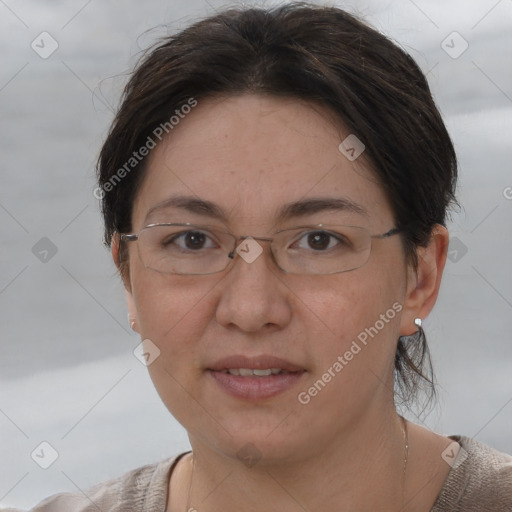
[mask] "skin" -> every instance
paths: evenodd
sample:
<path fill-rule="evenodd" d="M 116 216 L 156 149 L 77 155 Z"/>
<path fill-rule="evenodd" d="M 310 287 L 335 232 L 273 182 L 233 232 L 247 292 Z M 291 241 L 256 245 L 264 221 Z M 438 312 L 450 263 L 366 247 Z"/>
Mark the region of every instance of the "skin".
<path fill-rule="evenodd" d="M 420 250 L 417 272 L 407 265 L 399 235 L 375 241 L 369 261 L 360 269 L 332 275 L 299 276 L 284 273 L 274 265 L 265 242 L 263 254 L 250 264 L 238 257 L 221 273 L 203 276 L 164 275 L 143 267 L 135 243 L 129 244 L 129 272 L 124 278 L 130 315 L 142 339 L 151 339 L 162 353 L 148 368 L 156 389 L 169 411 L 187 429 L 194 455 L 182 458 L 169 482 L 168 510 L 283 510 L 287 511 L 320 510 L 397 511 L 406 502 L 408 511 L 429 511 L 450 469 L 440 454 L 453 441 L 409 422 L 409 453 L 404 489 L 402 480 L 405 449 L 401 423 L 393 404 L 393 363 L 398 336 L 415 333 L 414 317 L 426 318 L 436 301 L 446 257 L 448 234 L 443 226 L 435 226 L 429 246 Z M 150 155 L 146 175 L 133 207 L 133 233 L 144 227 L 146 211 L 177 192 L 216 202 L 228 214 L 226 227 L 210 218 L 174 208 L 154 220 L 219 225 L 238 235 L 269 236 L 276 230 L 275 211 L 285 203 L 313 197 L 347 197 L 363 206 L 369 213 L 323 211 L 278 227 L 334 222 L 364 226 L 377 235 L 394 227 L 391 205 L 363 155 L 351 163 L 337 148 L 348 133 L 325 109 L 295 100 L 248 94 L 234 97 L 203 100 Z M 298 387 L 259 402 L 249 402 L 225 394 L 204 370 L 210 363 L 233 353 L 251 355 L 270 354 L 287 360 L 307 370 Z M 396 302 L 403 308 L 308 405 L 299 404 L 296 394 L 309 388 L 343 354 L 361 331 L 373 324 Z M 237 458 L 237 450 L 251 442 L 262 456 L 256 465 L 248 467 Z M 119 265 L 117 235 L 112 246 L 113 260 Z"/>

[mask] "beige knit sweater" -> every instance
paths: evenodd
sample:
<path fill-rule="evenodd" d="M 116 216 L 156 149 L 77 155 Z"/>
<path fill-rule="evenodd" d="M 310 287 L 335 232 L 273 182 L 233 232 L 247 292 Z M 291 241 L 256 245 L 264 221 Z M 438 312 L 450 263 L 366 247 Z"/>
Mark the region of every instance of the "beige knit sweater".
<path fill-rule="evenodd" d="M 461 445 L 465 452 L 461 449 L 451 469 L 431 512 L 512 512 L 512 456 L 497 451 L 473 439 L 462 436 L 449 436 Z M 46 499 L 30 510 L 32 512 L 165 512 L 170 474 L 178 461 L 184 454 L 135 469 L 117 478 L 98 484 L 90 489 L 85 494 L 73 493 L 57 494 Z M 17 509 L 9 508 L 1 512 L 22 512 Z"/>

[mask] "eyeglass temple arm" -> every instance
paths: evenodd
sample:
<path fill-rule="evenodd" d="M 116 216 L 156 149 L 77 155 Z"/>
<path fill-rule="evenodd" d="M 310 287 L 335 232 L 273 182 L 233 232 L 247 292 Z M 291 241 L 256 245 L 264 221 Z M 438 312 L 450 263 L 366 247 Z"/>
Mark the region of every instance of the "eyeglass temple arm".
<path fill-rule="evenodd" d="M 129 242 L 132 241 L 136 241 L 138 238 L 138 234 L 120 234 L 120 239 L 123 241 Z"/>

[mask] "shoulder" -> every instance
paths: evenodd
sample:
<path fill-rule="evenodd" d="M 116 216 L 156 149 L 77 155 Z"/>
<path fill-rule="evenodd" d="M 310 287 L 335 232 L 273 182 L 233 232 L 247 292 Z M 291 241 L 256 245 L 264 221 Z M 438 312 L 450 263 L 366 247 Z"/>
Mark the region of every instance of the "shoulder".
<path fill-rule="evenodd" d="M 451 464 L 452 468 L 438 497 L 431 512 L 459 511 L 470 512 L 485 512 L 489 511 L 512 512 L 512 456 L 498 451 L 472 438 L 457 435 L 449 437 L 460 444 L 461 449 Z"/>
<path fill-rule="evenodd" d="M 50 496 L 32 508 L 29 512 L 90 512 L 101 510 L 107 512 L 164 510 L 167 497 L 168 480 L 170 472 L 181 456 L 180 455 L 131 470 L 120 476 L 97 484 L 83 492 L 71 493 L 61 493 Z M 17 509 L 9 508 L 5 509 L 1 508 L 0 512 L 23 512 Z"/>

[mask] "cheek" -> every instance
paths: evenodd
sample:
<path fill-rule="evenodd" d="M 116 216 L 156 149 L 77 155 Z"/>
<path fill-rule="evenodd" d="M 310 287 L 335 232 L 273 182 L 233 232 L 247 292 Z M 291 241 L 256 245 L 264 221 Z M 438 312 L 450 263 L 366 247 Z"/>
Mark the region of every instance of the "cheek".
<path fill-rule="evenodd" d="M 355 338 L 367 328 L 374 325 L 381 315 L 386 313 L 396 302 L 401 303 L 403 297 L 397 284 L 397 276 L 389 269 L 376 268 L 369 265 L 358 270 L 348 273 L 330 277 L 329 281 L 312 283 L 300 293 L 303 302 L 313 314 L 311 322 L 316 319 L 318 326 L 323 326 L 326 332 L 330 334 L 330 338 L 339 341 L 335 348 L 343 348 L 345 343 Z M 385 326 L 396 324 L 396 308 L 387 316 L 393 316 Z"/>
<path fill-rule="evenodd" d="M 195 342 L 209 321 L 208 304 L 207 298 L 210 290 L 215 287 L 217 279 L 207 278 L 200 281 L 188 276 L 170 276 L 145 270 L 133 280 L 133 294 L 136 306 L 141 335 L 154 341 L 162 351 L 174 355 L 178 355 L 182 352 L 189 354 L 195 349 Z"/>
<path fill-rule="evenodd" d="M 179 422 L 191 428 L 195 425 L 189 418 L 200 417 L 204 412 L 200 404 L 200 390 L 198 386 L 202 372 L 200 368 L 200 341 L 208 330 L 208 324 L 211 320 L 211 307 L 208 303 L 209 292 L 214 288 L 217 280 L 210 278 L 208 283 L 194 281 L 186 276 L 167 276 L 144 271 L 132 280 L 133 291 L 141 337 L 152 341 L 161 353 L 148 368 L 149 374 L 160 397 L 170 412 Z"/>
<path fill-rule="evenodd" d="M 309 297 L 303 301 L 313 313 L 309 315 L 308 329 L 311 334 L 315 328 L 319 329 L 315 336 L 310 336 L 308 350 L 311 359 L 314 363 L 309 384 L 322 391 L 323 398 L 317 403 L 327 403 L 338 395 L 343 395 L 349 402 L 363 400 L 363 395 L 373 393 L 376 388 L 389 379 L 392 374 L 396 342 L 398 338 L 400 313 L 403 299 L 399 292 L 398 278 L 390 269 L 383 271 L 383 265 L 367 266 L 363 269 L 331 278 L 329 283 L 318 283 L 317 290 L 311 286 L 303 292 L 304 297 Z M 328 384 L 330 392 L 324 392 L 323 384 Z M 344 402 L 340 407 L 346 407 L 348 402 Z"/>

